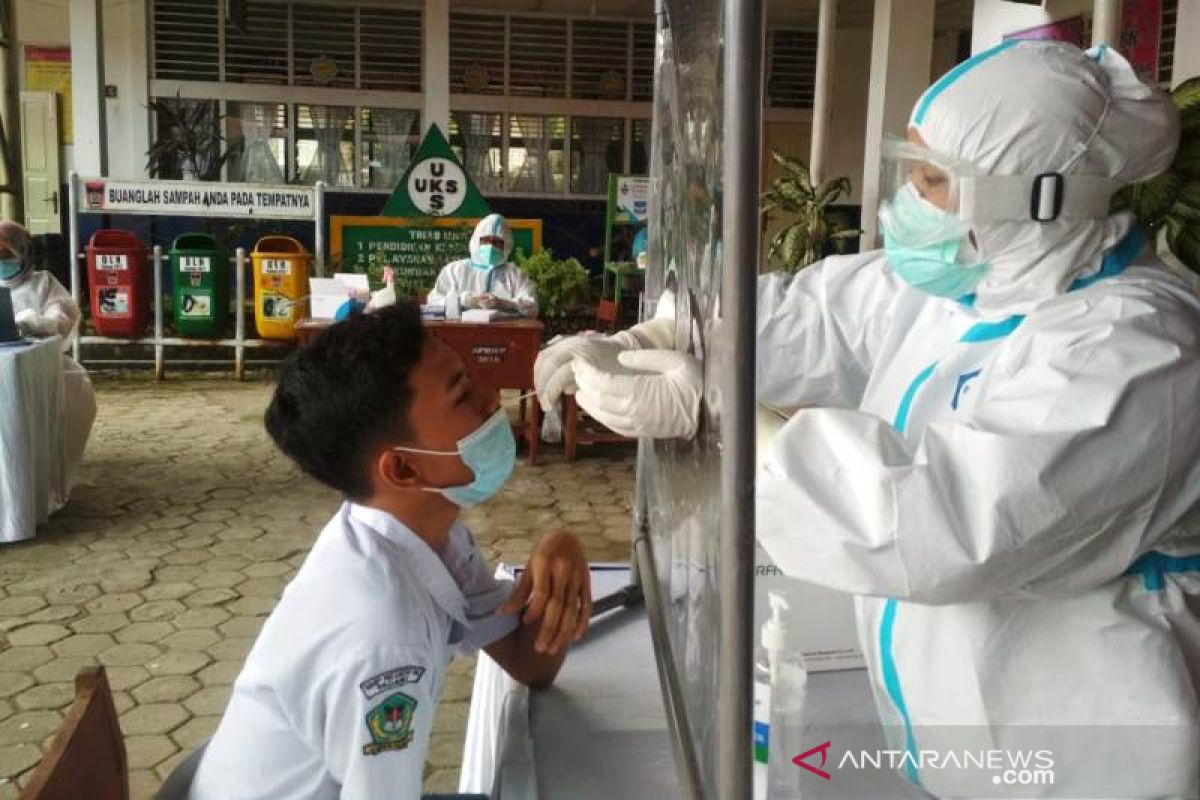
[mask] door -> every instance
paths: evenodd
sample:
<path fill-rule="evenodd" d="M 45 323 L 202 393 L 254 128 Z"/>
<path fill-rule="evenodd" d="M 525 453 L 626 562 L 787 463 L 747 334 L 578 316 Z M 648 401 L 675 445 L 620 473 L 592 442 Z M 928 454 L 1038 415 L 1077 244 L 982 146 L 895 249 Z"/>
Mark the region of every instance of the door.
<path fill-rule="evenodd" d="M 59 141 L 56 96 L 54 92 L 34 91 L 21 91 L 20 103 L 22 165 L 25 214 L 25 224 L 33 234 L 62 233 L 59 211 L 60 189 Z"/>

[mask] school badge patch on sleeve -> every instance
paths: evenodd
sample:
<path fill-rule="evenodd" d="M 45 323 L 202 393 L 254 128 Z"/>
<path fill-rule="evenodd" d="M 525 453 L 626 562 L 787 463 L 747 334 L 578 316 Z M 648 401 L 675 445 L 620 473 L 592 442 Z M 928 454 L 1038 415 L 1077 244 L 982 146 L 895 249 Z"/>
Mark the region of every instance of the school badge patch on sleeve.
<path fill-rule="evenodd" d="M 395 693 L 386 698 L 366 715 L 365 720 L 373 742 L 363 746 L 363 755 L 372 756 L 383 752 L 406 749 L 413 739 L 412 725 L 417 705 L 417 700 L 403 693 Z"/>

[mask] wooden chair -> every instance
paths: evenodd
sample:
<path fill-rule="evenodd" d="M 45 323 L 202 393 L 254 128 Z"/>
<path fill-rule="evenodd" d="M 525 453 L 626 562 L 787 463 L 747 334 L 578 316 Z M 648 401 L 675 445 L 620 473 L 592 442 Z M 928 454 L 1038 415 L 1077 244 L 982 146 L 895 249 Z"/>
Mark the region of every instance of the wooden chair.
<path fill-rule="evenodd" d="M 48 751 L 20 795 L 20 800 L 76 800 L 84 796 L 98 800 L 127 800 L 130 796 L 126 752 L 110 687 L 103 666 L 83 668 L 77 675 L 75 700 Z"/>
<path fill-rule="evenodd" d="M 580 410 L 574 395 L 563 395 L 563 436 L 564 456 L 567 461 L 575 461 L 578 444 L 637 442 L 635 438 L 625 437 L 606 428 Z"/>

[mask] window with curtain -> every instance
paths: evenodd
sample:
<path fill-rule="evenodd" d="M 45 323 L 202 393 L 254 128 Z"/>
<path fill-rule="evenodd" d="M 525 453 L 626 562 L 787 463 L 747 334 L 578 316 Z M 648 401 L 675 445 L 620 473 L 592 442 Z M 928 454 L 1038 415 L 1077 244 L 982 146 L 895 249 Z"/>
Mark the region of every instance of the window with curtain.
<path fill-rule="evenodd" d="M 624 158 L 624 119 L 606 118 L 573 118 L 572 127 L 571 192 L 577 194 L 590 194 L 601 195 L 606 193 L 609 173 L 622 173 Z"/>
<path fill-rule="evenodd" d="M 420 138 L 420 112 L 409 109 L 375 108 L 363 108 L 360 122 L 362 151 L 361 182 L 362 187 L 392 190 L 397 187 L 409 165 Z"/>
<path fill-rule="evenodd" d="M 456 111 L 452 113 L 450 137 L 452 147 L 481 192 L 486 193 L 501 189 L 503 173 L 501 128 L 503 116 L 499 113 L 489 113 Z"/>
<path fill-rule="evenodd" d="M 354 109 L 349 107 L 297 105 L 296 143 L 296 166 L 299 182 L 303 184 L 314 184 L 318 181 L 323 181 L 330 186 L 351 186 L 355 185 L 353 167 L 355 162 L 353 121 Z"/>
<path fill-rule="evenodd" d="M 228 161 L 228 176 L 230 181 L 269 184 L 286 184 L 287 104 L 270 103 L 231 102 L 227 104 L 226 124 L 229 151 L 233 154 Z"/>
<path fill-rule="evenodd" d="M 565 118 L 556 116 L 510 115 L 510 127 L 506 187 L 508 191 L 527 193 L 562 193 L 565 183 Z"/>

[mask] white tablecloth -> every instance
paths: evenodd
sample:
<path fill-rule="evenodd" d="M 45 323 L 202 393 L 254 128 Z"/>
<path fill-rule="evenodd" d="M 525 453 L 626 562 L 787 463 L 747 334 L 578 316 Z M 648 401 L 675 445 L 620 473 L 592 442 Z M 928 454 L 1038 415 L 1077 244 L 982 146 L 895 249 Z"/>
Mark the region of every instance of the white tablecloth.
<path fill-rule="evenodd" d="M 584 642 L 574 648 L 552 688 L 534 693 L 512 680 L 484 653 L 477 665 L 459 791 L 490 794 L 493 800 L 678 800 L 682 798 L 665 717 L 645 610 L 617 610 L 596 621 Z M 805 740 L 817 744 L 830 739 L 834 753 L 886 750 L 865 669 L 810 674 L 805 703 Z M 831 781 L 807 775 L 802 776 L 805 800 L 906 800 L 929 797 L 890 770 L 839 770 Z M 596 598 L 628 584 L 628 569 L 593 569 L 593 593 Z"/>
<path fill-rule="evenodd" d="M 0 346 L 0 544 L 34 537 L 37 526 L 65 504 L 68 494 L 68 477 L 66 473 L 65 441 L 61 427 L 63 400 L 63 364 L 60 339 L 53 338 L 16 346 Z"/>

